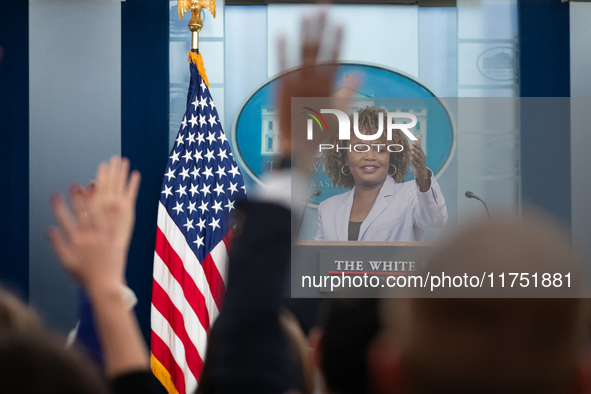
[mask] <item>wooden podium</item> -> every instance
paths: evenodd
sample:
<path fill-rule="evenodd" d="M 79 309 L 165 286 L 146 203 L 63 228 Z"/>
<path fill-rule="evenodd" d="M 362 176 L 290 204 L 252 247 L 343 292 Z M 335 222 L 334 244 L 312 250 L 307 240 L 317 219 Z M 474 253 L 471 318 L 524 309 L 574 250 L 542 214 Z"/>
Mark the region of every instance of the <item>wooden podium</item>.
<path fill-rule="evenodd" d="M 305 331 L 309 330 L 315 323 L 319 306 L 323 298 L 336 298 L 345 296 L 342 292 L 331 292 L 329 288 L 323 287 L 302 288 L 302 276 L 330 276 L 329 272 L 336 272 L 331 269 L 335 267 L 334 258 L 345 260 L 346 256 L 348 260 L 363 261 L 365 265 L 374 258 L 390 261 L 412 261 L 422 263 L 422 256 L 432 249 L 435 243 L 415 242 L 377 242 L 355 241 L 340 242 L 328 241 L 296 241 L 292 248 L 291 277 L 291 290 L 287 289 L 286 302 L 290 308 L 298 317 Z M 380 297 L 381 288 L 361 292 L 354 296 L 367 297 Z M 355 271 L 357 276 L 363 271 Z M 364 266 L 368 268 L 371 273 L 371 266 Z M 329 267 L 332 259 L 333 267 Z M 408 269 L 408 264 L 403 268 Z"/>
<path fill-rule="evenodd" d="M 338 242 L 330 241 L 296 241 L 292 248 L 291 277 L 291 298 L 309 298 L 342 297 L 343 293 L 325 286 L 326 276 L 360 276 L 365 278 L 369 276 L 385 276 L 410 274 L 422 268 L 429 252 L 436 243 L 418 242 L 379 242 L 357 241 Z M 366 291 L 356 291 L 360 297 L 374 297 L 379 296 L 379 289 L 375 287 Z M 322 285 L 316 287 L 321 281 Z"/>

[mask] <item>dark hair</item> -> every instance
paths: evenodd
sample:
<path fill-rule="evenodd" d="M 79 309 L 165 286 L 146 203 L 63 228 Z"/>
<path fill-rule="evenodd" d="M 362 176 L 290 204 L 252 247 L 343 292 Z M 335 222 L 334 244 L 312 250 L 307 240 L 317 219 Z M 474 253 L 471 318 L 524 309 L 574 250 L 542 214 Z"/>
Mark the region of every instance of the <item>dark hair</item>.
<path fill-rule="evenodd" d="M 0 287 L 0 329 L 9 330 L 20 332 L 41 332 L 42 326 L 39 318 L 34 311 L 16 296 Z"/>
<path fill-rule="evenodd" d="M 336 150 L 324 150 L 322 155 L 326 173 L 336 186 L 348 188 L 352 188 L 355 184 L 352 174 L 344 175 L 341 171 L 342 166 L 346 163 L 347 150 L 340 150 L 337 152 Z M 397 172 L 392 176 L 397 183 L 402 183 L 409 170 L 410 164 L 410 148 L 407 140 L 403 133 L 396 128 L 392 133 L 392 140 L 384 142 L 391 144 L 398 144 L 403 146 L 403 150 L 399 152 L 390 152 L 390 163 L 396 166 Z M 368 107 L 357 110 L 359 131 L 364 135 L 374 134 L 378 128 L 379 114 L 383 114 L 385 125 L 387 113 L 384 109 L 373 107 Z M 338 140 L 338 135 L 334 135 L 328 143 L 337 146 L 347 146 L 348 141 Z M 353 131 L 353 115 L 350 116 L 351 131 Z"/>
<path fill-rule="evenodd" d="M 91 369 L 89 360 L 73 350 L 65 350 L 64 342 L 54 337 L 40 334 L 22 333 L 6 330 L 0 330 L 0 393 L 7 393 L 82 394 L 98 394 L 102 392 L 98 374 Z"/>
<path fill-rule="evenodd" d="M 328 389 L 332 392 L 342 394 L 361 394 L 369 392 L 369 383 L 366 358 L 368 346 L 380 328 L 377 299 L 333 299 L 327 300 L 321 305 L 319 315 L 319 325 L 322 331 L 322 336 L 320 341 L 321 359 L 321 369 Z"/>

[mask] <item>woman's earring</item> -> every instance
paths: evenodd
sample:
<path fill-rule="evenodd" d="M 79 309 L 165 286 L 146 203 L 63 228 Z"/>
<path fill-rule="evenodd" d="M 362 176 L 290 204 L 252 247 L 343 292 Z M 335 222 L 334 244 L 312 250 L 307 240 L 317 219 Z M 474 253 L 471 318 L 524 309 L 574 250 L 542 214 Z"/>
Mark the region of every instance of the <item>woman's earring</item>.
<path fill-rule="evenodd" d="M 394 164 L 390 164 L 390 166 L 394 167 L 394 171 L 395 172 L 391 173 L 388 172 L 388 175 L 393 176 L 396 174 L 397 170 L 396 166 Z"/>
<path fill-rule="evenodd" d="M 348 173 L 345 173 L 344 169 L 346 165 L 348 168 L 348 166 L 349 165 L 345 164 L 341 167 L 341 172 L 344 176 L 348 176 L 351 175 L 350 169 Z"/>

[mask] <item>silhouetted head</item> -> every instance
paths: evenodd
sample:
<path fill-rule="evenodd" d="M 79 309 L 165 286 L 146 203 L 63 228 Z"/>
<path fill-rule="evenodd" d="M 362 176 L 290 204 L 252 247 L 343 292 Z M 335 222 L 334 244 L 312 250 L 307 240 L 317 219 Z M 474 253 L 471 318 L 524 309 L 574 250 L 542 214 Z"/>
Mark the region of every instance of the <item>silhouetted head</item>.
<path fill-rule="evenodd" d="M 329 394 L 358 394 L 369 393 L 369 377 L 367 365 L 367 353 L 369 345 L 379 330 L 378 299 L 330 299 L 324 301 L 320 308 L 318 326 L 312 329 L 309 336 L 311 345 L 314 349 L 314 360 L 322 375 L 324 387 Z"/>
<path fill-rule="evenodd" d="M 0 330 L 0 393 L 14 393 L 35 394 L 39 393 L 52 394 L 97 394 L 102 393 L 98 374 L 91 370 L 91 365 L 89 361 L 71 349 L 66 350 L 63 341 L 49 336 L 40 334 L 24 333 L 7 330 Z"/>
<path fill-rule="evenodd" d="M 372 345 L 370 361 L 379 393 L 556 393 L 581 392 L 589 384 L 589 374 L 585 373 L 587 344 L 586 331 L 589 318 L 587 301 L 581 298 L 516 298 L 512 299 L 490 298 L 418 298 L 414 299 L 384 299 L 381 310 L 384 328 Z M 529 217 L 520 222 L 501 219 L 492 224 L 473 226 L 460 233 L 444 245 L 428 263 L 429 270 L 455 275 L 466 271 L 470 273 L 498 271 L 537 274 L 570 271 L 580 280 L 581 275 L 569 241 L 561 227 L 540 217 Z M 581 280 L 570 285 L 582 287 Z"/>

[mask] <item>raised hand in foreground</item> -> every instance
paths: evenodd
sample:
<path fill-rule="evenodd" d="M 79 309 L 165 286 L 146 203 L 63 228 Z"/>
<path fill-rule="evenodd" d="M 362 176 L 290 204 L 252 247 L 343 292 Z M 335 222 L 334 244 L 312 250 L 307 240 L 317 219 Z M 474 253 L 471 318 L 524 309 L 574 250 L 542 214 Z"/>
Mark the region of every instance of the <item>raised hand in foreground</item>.
<path fill-rule="evenodd" d="M 104 354 L 106 375 L 110 378 L 117 378 L 129 373 L 148 371 L 148 352 L 140 332 L 134 313 L 130 311 L 123 297 L 122 287 L 128 251 L 135 218 L 135 205 L 141 176 L 135 170 L 129 177 L 129 160 L 113 157 L 109 163 L 101 163 L 98 169 L 96 185 L 90 191 L 74 185 L 70 188 L 71 208 L 58 196 L 52 197 L 52 205 L 60 226 L 50 229 L 49 235 L 55 250 L 64 266 L 87 290 L 92 307 L 102 348 Z"/>
<path fill-rule="evenodd" d="M 140 172 L 134 171 L 129 178 L 129 160 L 113 157 L 109 163 L 101 163 L 98 168 L 95 185 L 90 191 L 75 185 L 70 187 L 71 209 L 58 194 L 52 197 L 52 204 L 59 226 L 50 229 L 50 238 L 55 249 L 65 268 L 90 291 L 96 286 L 117 285 L 123 283 L 126 260 L 135 218 L 135 206 L 140 180 Z"/>
<path fill-rule="evenodd" d="M 339 66 L 338 62 L 343 34 L 343 28 L 327 26 L 327 12 L 323 11 L 317 16 L 303 18 L 301 26 L 300 67 L 280 77 L 279 84 L 275 99 L 275 105 L 279 114 L 279 129 L 281 133 L 280 146 L 280 151 L 282 158 L 296 158 L 297 166 L 306 173 L 318 150 L 318 144 L 328 137 L 323 133 L 315 133 L 312 140 L 307 139 L 305 129 L 291 130 L 292 123 L 291 98 L 316 98 L 341 97 L 330 106 L 348 113 L 350 99 L 360 82 L 360 77 L 356 75 L 349 76 L 345 81 L 344 89 L 339 89 L 335 84 L 335 77 Z M 279 61 L 281 70 L 285 70 L 287 62 L 287 51 L 285 38 L 280 38 L 278 42 Z M 319 61 L 328 57 L 328 61 Z"/>

